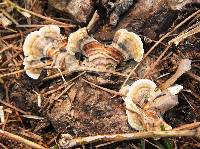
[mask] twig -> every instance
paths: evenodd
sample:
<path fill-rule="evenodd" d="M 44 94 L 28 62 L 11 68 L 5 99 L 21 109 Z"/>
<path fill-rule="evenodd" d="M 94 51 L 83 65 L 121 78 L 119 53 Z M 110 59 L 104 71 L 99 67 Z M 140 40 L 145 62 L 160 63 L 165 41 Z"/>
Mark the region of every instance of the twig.
<path fill-rule="evenodd" d="M 19 136 L 6 131 L 0 130 L 1 137 L 2 136 L 3 136 L 15 141 L 17 141 L 26 145 L 33 148 L 38 149 L 44 149 L 46 148 L 42 146 L 31 141 Z"/>
<path fill-rule="evenodd" d="M 194 79 L 200 82 L 200 77 L 195 74 L 191 72 L 189 72 L 185 73 Z"/>
<path fill-rule="evenodd" d="M 75 77 L 68 81 L 66 82 L 68 83 L 66 83 L 61 86 L 60 86 L 56 89 L 55 90 L 51 90 L 43 94 L 43 96 L 46 96 L 55 92 L 67 86 L 65 85 L 73 81 L 74 81 L 87 72 L 83 72 L 81 73 Z"/>
<path fill-rule="evenodd" d="M 37 64 L 32 66 L 25 69 L 20 70 L 9 73 L 1 75 L 0 74 L 0 78 L 12 75 L 19 73 L 25 72 L 27 70 L 34 68 L 45 68 L 43 67 L 48 68 L 52 68 L 52 66 L 48 67 L 44 67 L 50 64 L 47 64 L 49 63 L 45 64 Z"/>
<path fill-rule="evenodd" d="M 65 88 L 54 100 L 55 102 L 57 100 L 69 90 L 75 83 L 74 82 L 72 83 Z"/>
<path fill-rule="evenodd" d="M 48 23 L 47 25 L 43 24 L 29 24 L 31 25 L 27 24 L 22 24 L 20 25 L 16 25 L 16 27 L 23 28 L 38 28 L 46 26 L 48 26 Z M 58 26 L 63 28 L 67 28 L 69 26 L 63 25 L 58 25 Z"/>
<path fill-rule="evenodd" d="M 176 74 L 171 75 L 173 76 L 171 77 L 166 81 L 162 84 L 161 85 L 161 90 L 165 90 L 166 89 L 172 85 L 173 85 L 176 80 L 182 75 L 186 72 L 190 70 L 191 68 L 191 60 L 187 59 L 182 59 L 180 62 L 180 63 L 175 73 Z"/>
<path fill-rule="evenodd" d="M 180 130 L 162 131 L 155 131 L 141 132 L 122 134 L 105 135 L 101 135 L 78 138 L 71 139 L 67 138 L 63 138 L 59 140 L 59 144 L 61 148 L 68 148 L 80 145 L 102 141 L 120 141 L 137 139 L 146 138 L 156 138 L 175 137 L 200 137 L 200 128 L 196 128 L 198 129 L 190 130 Z"/>
<path fill-rule="evenodd" d="M 119 72 L 107 70 L 99 69 L 88 67 L 79 66 L 74 68 L 69 72 L 68 70 L 62 72 L 63 75 L 68 75 L 74 72 L 84 71 L 87 72 L 85 71 L 90 72 L 103 73 L 107 73 L 112 74 L 118 76 L 126 77 L 129 75 L 125 74 Z M 56 78 L 62 76 L 60 75 L 62 74 L 58 73 L 57 74 L 50 76 L 44 78 L 43 81 L 45 81 Z"/>
<path fill-rule="evenodd" d="M 120 90 L 123 88 L 131 76 L 143 61 L 155 48 L 156 47 L 158 46 L 160 42 L 161 42 L 172 33 L 184 24 L 193 17 L 200 13 L 200 10 L 199 10 L 195 12 L 188 17 L 180 23 L 173 29 L 169 32 L 160 38 L 149 50 L 144 56 L 142 60 L 141 59 L 140 63 L 137 64 L 129 74 L 128 76 L 122 85 Z"/>
<path fill-rule="evenodd" d="M 85 82 L 95 87 L 105 91 L 112 94 L 122 96 L 124 97 L 127 96 L 119 92 L 105 88 L 97 85 L 82 78 L 84 82 Z"/>
<path fill-rule="evenodd" d="M 90 33 L 100 18 L 100 16 L 98 14 L 97 10 L 96 10 L 92 17 L 92 18 L 88 24 L 87 26 L 87 30 L 89 34 L 90 34 Z"/>
<path fill-rule="evenodd" d="M 8 59 L 1 65 L 2 67 L 8 64 L 9 64 L 9 62 L 16 58 L 21 52 L 22 54 L 22 51 L 19 51 L 13 55 L 12 56 L 12 57 Z"/>
<path fill-rule="evenodd" d="M 6 106 L 19 112 L 23 114 L 28 115 L 29 113 L 30 112 L 26 112 L 12 105 L 1 100 L 0 99 L 0 103 L 5 105 Z"/>
<path fill-rule="evenodd" d="M 146 71 L 144 75 L 144 78 L 147 78 L 147 76 L 150 76 L 150 71 L 153 71 L 163 57 L 168 50 L 169 50 L 170 46 L 169 44 L 157 59 Z"/>
<path fill-rule="evenodd" d="M 180 34 L 179 35 L 168 42 L 169 44 L 173 44 L 173 43 L 177 46 L 181 41 L 190 36 L 200 32 L 200 23 L 198 23 L 197 26 L 190 30 Z"/>
<path fill-rule="evenodd" d="M 200 127 L 200 122 L 193 122 L 195 123 L 187 124 L 183 125 L 173 129 L 174 130 L 186 130 L 197 129 L 195 128 Z"/>
<path fill-rule="evenodd" d="M 57 24 L 64 25 L 70 27 L 77 27 L 75 25 L 71 25 L 58 21 L 48 17 L 46 17 L 42 15 L 36 13 L 32 11 L 25 9 L 14 3 L 9 0 L 4 0 L 14 8 L 19 11 L 23 11 L 38 17 L 49 21 Z"/>
<path fill-rule="evenodd" d="M 158 149 L 162 149 L 162 148 L 153 143 L 146 139 L 143 140 L 157 148 Z"/>
<path fill-rule="evenodd" d="M 1 37 L 0 36 L 0 40 L 4 40 L 14 38 L 21 36 L 21 33 L 17 33 L 15 34 L 8 35 Z M 27 34 L 35 30 L 35 27 L 34 29 L 30 29 L 24 32 L 23 33 L 23 34 Z"/>
<path fill-rule="evenodd" d="M 198 115 L 198 113 L 197 113 L 195 108 L 193 107 L 191 103 L 183 93 L 181 92 L 182 95 L 186 101 L 192 109 L 195 114 Z"/>
<path fill-rule="evenodd" d="M 4 15 L 12 21 L 15 25 L 19 25 L 19 23 L 9 14 L 3 10 L 0 10 Z"/>

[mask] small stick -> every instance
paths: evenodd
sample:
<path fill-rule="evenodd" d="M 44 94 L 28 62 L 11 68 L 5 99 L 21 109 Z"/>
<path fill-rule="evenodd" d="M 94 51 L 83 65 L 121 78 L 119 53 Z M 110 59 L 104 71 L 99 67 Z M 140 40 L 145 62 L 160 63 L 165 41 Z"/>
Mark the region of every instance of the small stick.
<path fill-rule="evenodd" d="M 42 146 L 31 141 L 19 136 L 6 131 L 0 130 L 1 137 L 2 136 L 3 136 L 15 141 L 22 143 L 32 148 L 39 149 L 44 149 L 46 148 Z"/>
<path fill-rule="evenodd" d="M 185 32 L 185 33 L 180 34 L 176 37 L 167 43 L 172 44 L 173 43 L 177 46 L 181 41 L 190 36 L 200 32 L 200 23 L 197 24 L 199 25 L 194 28 L 190 30 Z"/>
<path fill-rule="evenodd" d="M 125 97 L 127 96 L 119 92 L 105 88 L 97 85 L 82 78 L 84 82 L 85 82 L 95 87 L 105 91 L 112 94 L 121 96 Z"/>
<path fill-rule="evenodd" d="M 47 25 L 43 24 L 29 24 L 31 25 L 26 24 L 22 24 L 20 25 L 16 25 L 16 27 L 23 28 L 38 28 L 46 26 L 48 26 L 48 23 Z M 67 28 L 69 26 L 63 25 L 58 25 L 58 26 L 63 28 Z"/>
<path fill-rule="evenodd" d="M 151 70 L 152 72 L 158 64 L 159 62 L 163 57 L 168 50 L 169 50 L 170 46 L 167 46 L 165 49 L 157 59 L 146 71 L 144 75 L 144 78 L 148 78 L 146 77 L 149 76 Z"/>
<path fill-rule="evenodd" d="M 174 130 L 186 130 L 197 129 L 195 128 L 200 127 L 200 122 L 193 122 L 195 123 L 187 124 L 183 125 L 173 129 Z"/>
<path fill-rule="evenodd" d="M 25 9 L 14 3 L 9 0 L 4 0 L 14 8 L 19 11 L 24 11 L 38 17 L 49 21 L 57 24 L 64 25 L 70 27 L 77 27 L 75 25 L 71 25 L 58 21 L 48 17 L 46 17 L 42 15 L 36 13 L 32 11 Z"/>
<path fill-rule="evenodd" d="M 12 56 L 12 57 L 7 60 L 1 65 L 2 67 L 8 64 L 9 64 L 9 62 L 16 58 L 21 52 L 22 54 L 22 51 L 19 51 Z"/>
<path fill-rule="evenodd" d="M 119 76 L 126 77 L 129 75 L 125 74 L 119 72 L 107 70 L 93 68 L 87 67 L 80 66 L 73 68 L 69 73 L 69 70 L 63 71 L 62 73 L 63 75 L 67 75 L 71 73 L 80 71 L 95 72 L 104 73 L 108 73 Z M 59 74 L 58 72 L 57 74 L 50 76 L 44 78 L 43 81 L 47 81 L 47 80 L 56 78 L 61 76 L 60 72 Z"/>
<path fill-rule="evenodd" d="M 196 128 L 198 129 L 190 130 L 180 130 L 162 131 L 156 131 L 140 132 L 121 134 L 102 135 L 101 135 L 85 137 L 73 138 L 75 139 L 64 138 L 64 137 L 59 140 L 59 144 L 61 148 L 68 148 L 80 145 L 88 144 L 89 143 L 93 143 L 101 141 L 120 141 L 137 139 L 148 138 L 157 138 L 176 137 L 198 137 L 199 139 L 200 133 L 200 128 Z"/>
<path fill-rule="evenodd" d="M 200 82 L 200 77 L 195 74 L 191 72 L 189 72 L 185 73 L 194 79 Z"/>
<path fill-rule="evenodd" d="M 9 14 L 3 10 L 0 10 L 4 15 L 12 21 L 15 25 L 19 25 L 19 23 Z"/>
<path fill-rule="evenodd" d="M 24 114 L 28 115 L 29 113 L 22 110 L 12 105 L 1 100 L 0 99 L 0 103 L 5 105 L 6 106 L 19 112 L 23 114 Z"/>
<path fill-rule="evenodd" d="M 90 34 L 92 30 L 99 20 L 100 18 L 99 14 L 98 14 L 97 10 L 96 10 L 92 17 L 92 18 L 88 24 L 87 26 L 87 30 L 89 34 Z"/>
<path fill-rule="evenodd" d="M 45 96 L 53 93 L 65 87 L 66 85 L 67 84 L 73 81 L 74 81 L 87 72 L 83 72 L 81 73 L 75 77 L 70 80 L 66 83 L 61 86 L 60 86 L 56 89 L 55 90 L 51 90 L 43 94 L 43 96 Z"/>
<path fill-rule="evenodd" d="M 65 88 L 54 100 L 55 102 L 57 100 L 69 90 L 75 83 L 74 82 L 72 83 Z"/>
<path fill-rule="evenodd" d="M 0 78 L 12 75 L 19 73 L 25 72 L 27 70 L 34 68 L 44 68 L 42 67 L 49 68 L 53 68 L 51 66 L 49 67 L 44 67 L 50 64 L 47 64 L 49 63 L 45 64 L 37 64 L 32 66 L 25 69 L 20 70 L 9 73 L 1 75 L 0 74 Z"/>
<path fill-rule="evenodd" d="M 0 40 L 3 40 L 15 38 L 21 36 L 21 33 L 17 33 L 15 34 L 8 35 L 1 37 L 0 36 Z M 28 30 L 23 32 L 23 34 L 27 34 L 33 31 L 35 31 L 35 28 L 31 29 Z"/>

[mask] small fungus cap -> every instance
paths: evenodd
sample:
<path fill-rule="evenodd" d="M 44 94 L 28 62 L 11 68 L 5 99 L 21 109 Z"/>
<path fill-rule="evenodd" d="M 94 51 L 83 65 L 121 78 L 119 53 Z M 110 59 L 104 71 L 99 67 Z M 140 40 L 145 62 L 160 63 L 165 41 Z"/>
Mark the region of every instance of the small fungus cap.
<path fill-rule="evenodd" d="M 34 79 L 38 79 L 38 78 L 40 75 L 42 68 L 32 68 L 28 69 L 28 68 L 33 66 L 34 65 L 41 64 L 43 63 L 39 60 L 42 58 L 46 56 L 47 50 L 51 47 L 55 46 L 58 41 L 62 39 L 62 37 L 60 33 L 60 29 L 58 26 L 54 25 L 50 25 L 43 27 L 38 31 L 31 32 L 26 38 L 23 45 L 23 50 L 25 57 L 23 64 L 24 65 L 25 65 L 26 72 L 28 76 Z M 54 43 L 56 44 L 53 44 Z"/>
<path fill-rule="evenodd" d="M 115 34 L 112 45 L 117 48 L 118 46 L 121 49 L 124 54 L 126 60 L 127 59 L 133 58 L 135 61 L 140 62 L 142 60 L 144 52 L 143 45 L 141 38 L 136 34 L 132 32 L 130 32 L 125 29 L 119 29 Z"/>
<path fill-rule="evenodd" d="M 89 37 L 86 27 L 85 27 L 83 28 L 82 28 L 78 30 L 77 31 L 70 34 L 68 38 L 68 44 L 66 48 L 67 48 L 68 53 L 72 54 L 70 55 L 75 55 L 76 52 L 80 52 L 81 50 L 80 51 L 81 47 L 81 44 L 83 40 L 89 38 Z"/>
<path fill-rule="evenodd" d="M 134 102 L 138 104 L 142 105 L 146 102 L 150 101 L 151 100 L 157 95 L 161 93 L 161 92 L 158 88 L 157 90 L 157 86 L 153 81 L 146 79 L 140 79 L 136 81 L 129 87 L 129 90 L 127 94 L 127 96 L 131 98 L 133 101 Z"/>

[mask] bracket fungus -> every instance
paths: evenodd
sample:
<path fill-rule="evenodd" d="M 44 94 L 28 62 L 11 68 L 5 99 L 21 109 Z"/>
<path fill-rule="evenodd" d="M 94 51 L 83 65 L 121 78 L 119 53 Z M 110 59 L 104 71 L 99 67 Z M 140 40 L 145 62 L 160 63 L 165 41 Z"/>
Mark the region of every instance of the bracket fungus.
<path fill-rule="evenodd" d="M 125 61 L 133 58 L 134 60 L 138 62 L 142 60 L 144 51 L 143 46 L 143 44 L 140 38 L 137 34 L 130 32 L 129 32 L 125 29 L 121 29 L 116 32 L 113 41 L 111 45 L 105 45 L 101 43 L 98 42 L 98 41 L 91 37 L 87 39 L 83 39 L 81 45 L 81 50 L 86 57 L 88 57 L 89 61 L 93 66 L 103 68 L 110 69 L 114 69 L 117 65 L 123 61 Z"/>
<path fill-rule="evenodd" d="M 120 50 L 125 56 L 127 61 L 127 59 L 135 58 L 134 59 L 135 61 L 140 62 L 142 60 L 144 52 L 143 45 L 141 38 L 136 34 L 132 32 L 130 32 L 125 29 L 119 29 L 115 34 L 112 44 L 112 46 Z"/>
<path fill-rule="evenodd" d="M 80 49 L 80 48 L 82 41 L 85 41 L 83 40 L 89 38 L 89 37 L 86 27 L 85 27 L 83 28 L 82 28 L 78 30 L 77 31 L 70 34 L 68 38 L 68 43 L 66 48 L 68 52 L 72 55 L 75 55 L 76 52 L 81 52 Z"/>
<path fill-rule="evenodd" d="M 64 46 L 61 42 L 63 39 L 62 35 L 60 33 L 60 28 L 57 26 L 53 25 L 50 25 L 43 27 L 38 31 L 31 32 L 26 38 L 23 46 L 23 50 L 25 57 L 23 64 L 25 65 L 26 72 L 28 76 L 34 79 L 38 79 L 42 70 L 42 68 L 30 68 L 34 65 L 43 64 L 41 61 L 41 58 L 46 57 L 50 57 L 54 60 L 55 60 L 59 53 L 59 49 L 63 46 Z"/>
<path fill-rule="evenodd" d="M 49 26 L 42 27 L 39 31 L 35 31 L 29 34 L 26 38 L 23 47 L 24 54 L 25 56 L 24 63 L 27 75 L 34 79 L 38 79 L 42 70 L 41 65 L 44 63 L 40 60 L 45 57 L 50 57 L 53 61 L 52 66 L 57 66 L 66 70 L 70 72 L 75 70 L 79 63 L 75 56 L 78 51 L 87 57 L 80 65 L 92 67 L 97 67 L 101 69 L 109 69 L 113 70 L 118 64 L 122 62 L 133 58 L 135 61 L 139 62 L 143 57 L 144 50 L 143 48 L 143 44 L 140 38 L 137 34 L 130 32 L 124 29 L 120 29 L 120 30 L 116 32 L 114 39 L 111 45 L 106 45 L 99 42 L 89 35 L 86 27 L 80 29 L 75 32 L 71 33 L 68 38 L 68 41 L 66 42 L 64 37 L 61 35 L 59 26 L 54 25 L 47 25 Z M 66 48 L 66 51 L 63 52 L 59 49 Z M 38 65 L 41 67 L 32 67 Z"/>
<path fill-rule="evenodd" d="M 123 91 L 127 95 L 124 99 L 126 106 L 126 113 L 128 118 L 128 122 L 132 128 L 136 129 L 137 130 L 160 130 L 160 126 L 162 125 L 164 126 L 166 130 L 172 129 L 170 125 L 169 125 L 163 120 L 162 115 L 164 113 L 178 104 L 178 98 L 176 94 L 182 89 L 182 85 L 177 85 L 170 88 L 162 92 L 161 91 L 156 85 L 153 81 L 146 79 L 140 79 L 136 81 L 130 86 L 126 86 Z"/>
<path fill-rule="evenodd" d="M 88 39 L 83 41 L 81 45 L 81 49 L 86 57 L 88 57 L 89 64 L 94 65 L 92 66 L 104 69 L 114 69 L 117 65 L 118 64 L 124 60 L 123 54 L 117 49 L 111 46 L 102 44 L 98 42 L 98 41 L 93 38 L 88 38 Z M 86 64 L 87 66 L 87 63 Z"/>

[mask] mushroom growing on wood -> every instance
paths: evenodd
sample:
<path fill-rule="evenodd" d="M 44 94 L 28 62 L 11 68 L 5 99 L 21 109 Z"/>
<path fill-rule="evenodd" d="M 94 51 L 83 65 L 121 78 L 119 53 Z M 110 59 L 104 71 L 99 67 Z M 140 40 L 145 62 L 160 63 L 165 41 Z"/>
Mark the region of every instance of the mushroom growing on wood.
<path fill-rule="evenodd" d="M 139 62 L 143 57 L 144 50 L 143 48 L 143 44 L 140 38 L 137 34 L 130 32 L 124 29 L 120 29 L 120 30 L 116 32 L 115 36 L 111 45 L 105 45 L 101 43 L 98 42 L 98 41 L 91 37 L 87 39 L 83 39 L 81 45 L 81 50 L 86 57 L 88 57 L 88 61 L 92 64 L 93 64 L 93 67 L 98 67 L 108 69 L 113 69 L 120 63 L 125 60 L 129 59 L 134 58 L 135 61 Z"/>
<path fill-rule="evenodd" d="M 40 60 L 45 57 L 50 57 L 53 61 L 52 66 L 58 66 L 59 68 L 63 68 L 71 73 L 72 71 L 76 71 L 76 67 L 79 63 L 75 56 L 78 52 L 86 56 L 85 60 L 79 64 L 84 65 L 91 67 L 96 67 L 102 69 L 108 69 L 113 70 L 120 63 L 125 60 L 134 58 L 135 61 L 139 62 L 143 57 L 144 50 L 142 42 L 139 36 L 134 33 L 130 32 L 124 29 L 122 29 L 116 32 L 112 45 L 106 45 L 99 42 L 90 36 L 88 34 L 86 27 L 78 30 L 74 32 L 69 35 L 68 42 L 64 42 L 63 37 L 60 33 L 60 27 L 53 25 L 48 26 L 42 27 L 39 31 L 31 32 L 26 38 L 23 47 L 24 54 L 25 56 L 24 63 L 27 75 L 34 79 L 38 79 L 42 70 L 41 65 L 44 63 Z M 33 65 L 38 65 L 41 67 L 32 68 Z M 62 47 L 67 51 L 61 52 Z"/>
<path fill-rule="evenodd" d="M 161 92 L 161 90 L 157 88 L 156 84 L 152 81 L 147 79 L 140 79 L 136 81 L 130 86 L 128 86 L 122 91 L 128 95 L 124 99 L 126 106 L 126 112 L 128 119 L 128 121 L 131 126 L 132 127 L 137 130 L 160 130 L 160 126 L 163 125 L 167 131 L 168 130 L 172 127 L 166 123 L 162 118 L 162 114 L 164 114 L 164 113 L 178 104 L 178 98 L 176 94 L 182 89 L 182 86 L 177 86 L 171 87 L 167 90 L 163 92 Z"/>
<path fill-rule="evenodd" d="M 26 38 L 23 46 L 23 50 L 25 57 L 23 64 L 25 65 L 26 72 L 28 76 L 34 79 L 38 79 L 42 70 L 42 68 L 30 68 L 36 65 L 44 64 L 40 61 L 40 59 L 46 57 L 50 57 L 55 61 L 57 57 L 60 52 L 59 49 L 64 46 L 65 46 L 65 43 L 62 43 L 63 39 L 62 35 L 60 33 L 60 29 L 58 26 L 54 25 L 49 25 L 44 27 L 43 27 L 38 31 L 31 32 Z"/>
<path fill-rule="evenodd" d="M 88 62 L 94 66 L 92 67 L 96 67 L 104 69 L 114 69 L 117 65 L 118 64 L 124 60 L 124 58 L 122 52 L 115 48 L 111 46 L 102 44 L 98 42 L 98 41 L 93 38 L 88 38 L 88 39 L 83 41 L 81 45 L 81 49 L 83 53 L 87 58 L 88 56 Z"/>
<path fill-rule="evenodd" d="M 135 61 L 140 62 L 142 60 L 143 56 L 144 53 L 143 44 L 140 37 L 136 34 L 132 32 L 129 32 L 125 29 L 119 29 L 115 34 L 112 44 L 112 46 L 116 48 L 117 49 L 121 50 L 121 52 L 125 55 L 126 59 L 126 60 L 131 59 L 133 58 Z"/>

